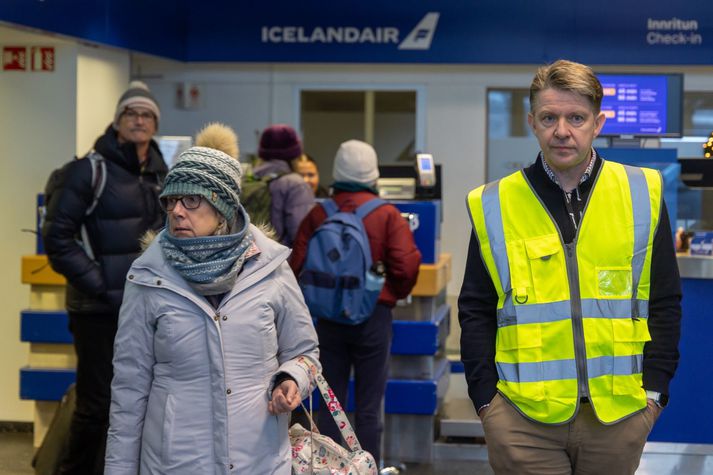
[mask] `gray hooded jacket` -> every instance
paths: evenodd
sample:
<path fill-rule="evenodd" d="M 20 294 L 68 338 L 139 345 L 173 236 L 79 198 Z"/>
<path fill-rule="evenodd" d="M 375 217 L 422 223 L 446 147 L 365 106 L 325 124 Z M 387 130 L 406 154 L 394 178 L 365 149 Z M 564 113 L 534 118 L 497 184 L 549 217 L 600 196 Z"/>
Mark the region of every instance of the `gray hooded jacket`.
<path fill-rule="evenodd" d="M 272 174 L 283 175 L 271 181 L 269 186 L 271 198 L 271 205 L 270 220 L 280 243 L 291 248 L 301 222 L 315 204 L 314 192 L 299 174 L 292 172 L 288 163 L 281 160 L 270 160 L 264 162 L 254 169 L 254 174 L 259 177 L 264 177 Z"/>
<path fill-rule="evenodd" d="M 319 367 L 317 340 L 310 315 L 291 269 L 286 262 L 290 250 L 270 239 L 251 225 L 260 254 L 246 261 L 233 289 L 216 310 L 186 283 L 164 259 L 158 238 L 133 265 L 128 274 L 115 345 L 110 426 L 107 443 L 105 474 L 273 474 L 290 475 L 291 451 L 287 433 L 289 414 L 270 415 L 267 407 L 275 376 L 283 371 L 295 379 L 304 399 L 310 390 L 308 374 L 295 360 L 304 355 Z"/>

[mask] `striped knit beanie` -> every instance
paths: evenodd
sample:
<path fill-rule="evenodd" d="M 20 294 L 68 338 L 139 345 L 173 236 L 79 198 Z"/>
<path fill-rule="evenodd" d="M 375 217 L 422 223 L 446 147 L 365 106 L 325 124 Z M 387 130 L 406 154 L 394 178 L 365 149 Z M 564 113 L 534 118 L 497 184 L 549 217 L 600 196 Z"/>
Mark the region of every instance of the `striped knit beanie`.
<path fill-rule="evenodd" d="M 219 212 L 230 222 L 234 221 L 239 206 L 240 184 L 242 173 L 239 161 L 219 150 L 207 147 L 194 146 L 180 154 L 176 162 L 167 175 L 160 198 L 170 196 L 201 195 Z"/>
<path fill-rule="evenodd" d="M 119 119 L 126 109 L 132 107 L 142 107 L 148 109 L 154 114 L 157 128 L 160 117 L 160 112 L 158 104 L 148 87 L 144 82 L 136 80 L 130 83 L 128 88 L 121 96 L 117 104 L 113 125 L 114 129 L 118 129 Z"/>

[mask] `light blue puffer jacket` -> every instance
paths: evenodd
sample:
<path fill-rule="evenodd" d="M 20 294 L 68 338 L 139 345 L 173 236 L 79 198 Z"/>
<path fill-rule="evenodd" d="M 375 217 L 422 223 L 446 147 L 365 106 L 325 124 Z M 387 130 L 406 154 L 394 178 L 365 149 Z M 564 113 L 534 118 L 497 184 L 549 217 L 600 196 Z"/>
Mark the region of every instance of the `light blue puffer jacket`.
<path fill-rule="evenodd" d="M 290 474 L 290 447 L 287 433 L 289 414 L 273 416 L 266 410 L 275 374 L 288 372 L 297 382 L 304 398 L 308 395 L 308 373 L 295 362 L 300 355 L 307 356 L 319 367 L 317 339 L 308 310 L 294 276 L 286 261 L 290 251 L 250 225 L 261 253 L 247 261 L 233 289 L 216 310 L 204 298 L 195 293 L 164 259 L 157 238 L 129 270 L 115 344 L 114 369 L 110 423 L 107 445 L 105 474 L 187 474 Z"/>

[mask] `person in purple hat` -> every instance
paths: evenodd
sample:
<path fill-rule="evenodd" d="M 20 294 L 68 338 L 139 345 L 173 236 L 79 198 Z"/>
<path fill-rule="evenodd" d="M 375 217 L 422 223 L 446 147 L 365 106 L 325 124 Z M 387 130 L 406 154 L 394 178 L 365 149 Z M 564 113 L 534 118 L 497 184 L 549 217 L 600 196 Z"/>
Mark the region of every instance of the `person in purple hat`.
<path fill-rule="evenodd" d="M 270 220 L 279 242 L 291 248 L 300 223 L 314 205 L 315 201 L 314 193 L 310 187 L 303 179 L 301 175 L 291 170 L 290 161 L 302 155 L 302 143 L 295 130 L 287 124 L 276 124 L 265 129 L 261 135 L 258 153 L 259 158 L 263 161 L 254 169 L 254 175 L 261 179 L 271 179 L 269 185 L 271 200 Z"/>

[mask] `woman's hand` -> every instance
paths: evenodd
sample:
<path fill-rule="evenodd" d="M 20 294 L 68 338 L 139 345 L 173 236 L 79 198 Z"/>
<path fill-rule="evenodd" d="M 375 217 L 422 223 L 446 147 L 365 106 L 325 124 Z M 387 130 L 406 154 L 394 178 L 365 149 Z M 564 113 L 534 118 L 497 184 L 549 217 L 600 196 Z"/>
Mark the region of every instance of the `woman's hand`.
<path fill-rule="evenodd" d="M 272 400 L 268 402 L 268 410 L 271 414 L 276 415 L 283 413 L 288 413 L 296 408 L 300 404 L 301 400 L 299 389 L 295 381 L 291 379 L 286 379 L 273 389 Z"/>

